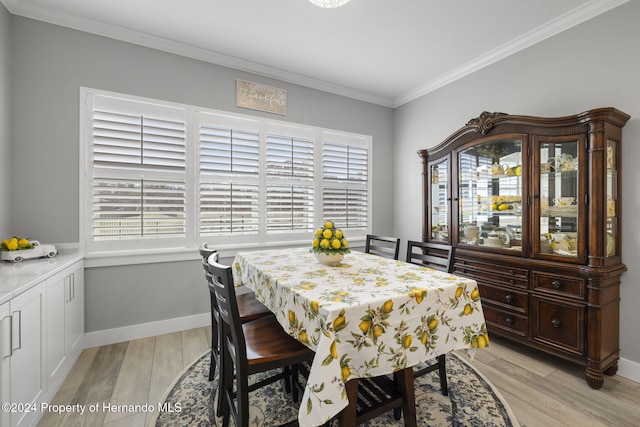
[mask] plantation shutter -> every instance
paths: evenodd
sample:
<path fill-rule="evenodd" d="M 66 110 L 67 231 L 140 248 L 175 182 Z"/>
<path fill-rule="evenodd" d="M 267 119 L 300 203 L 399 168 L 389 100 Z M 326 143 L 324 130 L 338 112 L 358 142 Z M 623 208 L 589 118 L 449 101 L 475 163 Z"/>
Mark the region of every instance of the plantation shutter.
<path fill-rule="evenodd" d="M 186 126 L 183 111 L 169 107 L 163 107 L 104 96 L 96 96 L 93 113 L 92 129 L 93 183 L 92 233 L 93 241 L 172 238 L 184 238 L 186 233 Z"/>
<path fill-rule="evenodd" d="M 323 191 L 322 196 L 323 218 L 332 219 L 336 225 L 341 228 L 356 230 L 366 230 L 368 223 L 368 171 L 369 163 L 367 146 L 361 144 L 334 142 L 330 139 L 326 139 L 323 144 L 322 157 L 322 163 Z"/>
<path fill-rule="evenodd" d="M 201 236 L 255 235 L 259 233 L 259 174 L 260 170 L 259 153 L 260 142 L 259 130 L 255 121 L 249 120 L 238 120 L 215 114 L 202 114 L 199 139 L 200 153 L 199 158 L 200 172 L 199 195 L 200 193 L 199 231 Z"/>
<path fill-rule="evenodd" d="M 314 212 L 314 196 L 313 192 L 314 166 L 314 158 L 313 135 L 305 129 L 271 126 L 266 135 L 266 176 L 267 180 L 266 195 L 266 227 L 267 233 L 307 232 L 313 230 Z"/>

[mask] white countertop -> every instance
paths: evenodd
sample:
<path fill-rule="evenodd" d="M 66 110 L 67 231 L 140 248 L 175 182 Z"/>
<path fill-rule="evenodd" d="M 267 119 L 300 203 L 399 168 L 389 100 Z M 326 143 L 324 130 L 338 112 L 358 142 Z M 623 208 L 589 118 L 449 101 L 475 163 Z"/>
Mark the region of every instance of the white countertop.
<path fill-rule="evenodd" d="M 57 256 L 50 258 L 27 259 L 19 263 L 13 263 L 4 261 L 0 261 L 0 305 L 15 297 L 74 263 L 83 259 L 83 256 L 79 248 L 67 247 L 68 248 L 58 247 L 59 252 Z"/>

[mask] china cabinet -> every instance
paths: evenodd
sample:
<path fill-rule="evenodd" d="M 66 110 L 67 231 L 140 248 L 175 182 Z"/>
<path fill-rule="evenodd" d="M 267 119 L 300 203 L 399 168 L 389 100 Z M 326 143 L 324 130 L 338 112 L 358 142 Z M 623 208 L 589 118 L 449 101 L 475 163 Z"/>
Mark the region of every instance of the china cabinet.
<path fill-rule="evenodd" d="M 456 246 L 455 273 L 476 279 L 479 284 L 487 324 L 491 334 L 508 338 L 583 365 L 587 383 L 596 390 L 602 386 L 605 376 L 616 374 L 619 355 L 619 294 L 620 278 L 625 269 L 620 252 L 621 130 L 630 117 L 615 108 L 602 108 L 567 117 L 547 118 L 483 112 L 434 148 L 419 151 L 423 164 L 424 213 L 423 222 L 423 240 Z"/>

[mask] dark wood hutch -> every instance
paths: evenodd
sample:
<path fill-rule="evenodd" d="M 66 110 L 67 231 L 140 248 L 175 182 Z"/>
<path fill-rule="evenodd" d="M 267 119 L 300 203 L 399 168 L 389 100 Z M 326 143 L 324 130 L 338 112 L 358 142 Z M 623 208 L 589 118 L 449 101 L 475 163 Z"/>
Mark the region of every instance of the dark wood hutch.
<path fill-rule="evenodd" d="M 626 268 L 621 259 L 620 247 L 621 225 L 621 130 L 631 116 L 613 108 L 599 108 L 568 117 L 546 118 L 483 112 L 434 148 L 419 151 L 423 164 L 424 213 L 423 240 L 456 246 L 455 273 L 478 280 L 489 333 L 508 338 L 583 365 L 587 383 L 596 390 L 602 386 L 605 375 L 614 375 L 617 371 L 619 355 L 619 297 L 620 277 Z"/>

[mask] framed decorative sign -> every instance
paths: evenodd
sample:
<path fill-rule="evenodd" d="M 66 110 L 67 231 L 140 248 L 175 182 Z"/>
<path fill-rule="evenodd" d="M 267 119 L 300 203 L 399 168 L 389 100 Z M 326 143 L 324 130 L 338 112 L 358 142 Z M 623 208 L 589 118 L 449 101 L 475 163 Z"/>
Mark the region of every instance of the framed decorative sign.
<path fill-rule="evenodd" d="M 246 108 L 268 112 L 282 115 L 286 115 L 286 104 L 287 92 L 285 89 L 277 88 L 243 80 L 236 79 L 236 106 Z"/>

